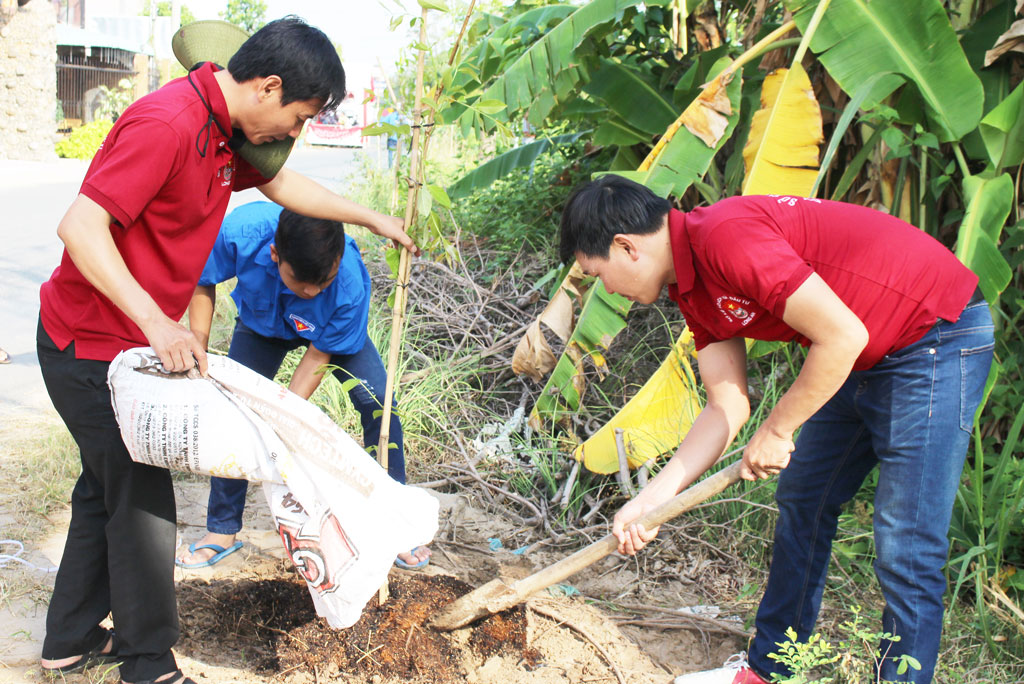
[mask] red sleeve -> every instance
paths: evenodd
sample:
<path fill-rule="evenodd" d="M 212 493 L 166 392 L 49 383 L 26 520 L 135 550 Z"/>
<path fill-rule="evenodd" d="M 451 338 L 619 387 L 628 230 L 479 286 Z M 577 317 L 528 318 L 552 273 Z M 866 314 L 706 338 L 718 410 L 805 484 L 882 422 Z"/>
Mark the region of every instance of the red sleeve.
<path fill-rule="evenodd" d="M 254 187 L 260 186 L 269 182 L 273 178 L 266 178 L 259 173 L 254 167 L 238 154 L 236 153 L 235 157 L 236 167 L 232 191 L 239 191 Z"/>
<path fill-rule="evenodd" d="M 117 222 L 126 227 L 132 224 L 161 189 L 179 165 L 179 137 L 167 123 L 151 118 L 133 118 L 113 128 L 106 138 L 83 183 L 81 193 L 100 204 Z"/>
<path fill-rule="evenodd" d="M 754 300 L 776 317 L 781 319 L 789 296 L 814 272 L 812 267 L 798 254 L 774 224 L 754 218 L 733 218 L 716 226 L 706 240 L 704 260 L 726 283 L 735 288 L 736 292 Z"/>
<path fill-rule="evenodd" d="M 699 350 L 711 343 L 717 341 L 698 321 L 687 300 L 675 300 L 683 316 L 687 326 L 693 335 L 695 346 L 697 350 Z"/>
<path fill-rule="evenodd" d="M 712 343 L 719 341 L 709 334 L 708 331 L 695 321 L 687 320 L 687 325 L 692 333 L 696 350 L 700 350 Z"/>

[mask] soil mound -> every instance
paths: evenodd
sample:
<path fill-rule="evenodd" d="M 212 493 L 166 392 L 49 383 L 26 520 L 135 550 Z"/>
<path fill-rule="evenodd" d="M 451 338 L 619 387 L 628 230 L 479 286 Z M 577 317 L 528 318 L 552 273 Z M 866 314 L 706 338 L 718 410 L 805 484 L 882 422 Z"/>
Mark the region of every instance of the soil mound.
<path fill-rule="evenodd" d="M 345 675 L 378 676 L 427 682 L 466 681 L 468 675 L 463 666 L 463 652 L 467 647 L 483 658 L 498 655 L 511 656 L 529 666 L 540 655 L 527 647 L 527 620 L 525 608 L 520 606 L 484 619 L 468 630 L 470 636 L 436 631 L 423 624 L 442 607 L 473 589 L 458 578 L 442 575 L 398 577 L 389 582 L 390 599 L 380 607 L 375 596 L 356 625 L 344 630 L 334 630 L 316 615 L 305 584 L 298 578 L 194 580 L 179 583 L 178 591 L 181 637 L 177 649 L 191 657 L 236 655 L 235 666 L 262 674 L 309 673 L 317 680 Z"/>

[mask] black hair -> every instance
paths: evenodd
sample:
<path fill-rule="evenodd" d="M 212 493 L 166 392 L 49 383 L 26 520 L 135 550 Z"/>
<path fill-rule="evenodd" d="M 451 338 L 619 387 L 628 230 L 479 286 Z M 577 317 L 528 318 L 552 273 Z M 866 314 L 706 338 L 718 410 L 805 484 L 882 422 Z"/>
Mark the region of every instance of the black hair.
<path fill-rule="evenodd" d="M 340 222 L 303 216 L 284 208 L 281 213 L 275 235 L 275 244 L 280 262 L 285 262 L 290 266 L 296 279 L 301 282 L 316 285 L 324 284 L 332 274 L 344 253 L 345 241 L 344 225 Z"/>
<path fill-rule="evenodd" d="M 282 80 L 282 105 L 315 98 L 324 102 L 323 109 L 332 110 L 345 98 L 345 73 L 336 49 L 324 33 L 295 15 L 289 15 L 265 25 L 249 38 L 230 59 L 227 69 L 236 82 L 240 83 L 277 74 Z"/>
<path fill-rule="evenodd" d="M 620 176 L 608 174 L 577 187 L 570 196 L 562 213 L 560 228 L 560 257 L 563 263 L 570 263 L 578 252 L 590 257 L 607 258 L 615 235 L 620 234 L 649 234 L 657 232 L 672 205 L 667 199 L 657 196 L 649 188 Z"/>

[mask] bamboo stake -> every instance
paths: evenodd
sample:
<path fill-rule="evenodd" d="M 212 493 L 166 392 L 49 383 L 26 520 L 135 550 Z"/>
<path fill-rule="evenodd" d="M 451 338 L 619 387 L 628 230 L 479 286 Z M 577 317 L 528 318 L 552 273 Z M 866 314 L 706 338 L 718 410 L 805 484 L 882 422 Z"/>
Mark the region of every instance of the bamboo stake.
<path fill-rule="evenodd" d="M 411 264 L 411 254 L 408 249 L 401 248 L 400 262 L 396 282 L 386 387 L 382 410 L 380 440 L 378 444 L 378 462 L 387 471 L 390 437 L 390 425 L 392 402 L 406 308 L 406 295 Z M 414 224 L 416 218 L 419 183 L 419 145 L 425 53 L 420 49 L 417 62 L 410 162 L 410 176 L 405 215 L 405 226 L 408 231 Z M 419 43 L 426 44 L 426 18 L 428 10 L 424 6 L 421 16 Z M 383 604 L 388 598 L 388 585 L 386 580 L 378 594 L 379 604 Z"/>
<path fill-rule="evenodd" d="M 387 379 L 384 401 L 380 439 L 378 446 L 378 460 L 386 470 L 390 428 L 391 407 L 398 363 L 402 329 L 404 325 L 409 275 L 411 264 L 410 253 L 403 249 L 400 260 L 393 311 L 393 320 Z M 420 168 L 421 148 L 419 143 L 420 133 L 423 128 L 421 121 L 423 90 L 424 51 L 420 50 L 418 58 L 413 118 L 408 201 L 406 208 L 405 225 L 408 231 L 416 220 L 418 191 L 424 179 Z M 472 0 L 458 35 L 449 56 L 449 67 L 453 64 L 462 38 L 477 0 Z M 425 124 L 426 130 L 422 147 L 422 158 L 425 159 L 435 119 L 431 116 L 430 122 Z M 426 22 L 427 8 L 422 9 L 419 42 L 426 45 Z M 434 106 L 443 89 L 443 83 L 439 81 L 434 92 Z"/>
<path fill-rule="evenodd" d="M 378 445 L 378 462 L 387 471 L 390 439 L 390 424 L 394 392 L 407 304 L 409 279 L 411 267 L 411 252 L 402 248 L 396 284 L 386 386 L 382 410 L 380 439 Z M 419 50 L 414 92 L 415 100 L 413 114 L 409 185 L 405 215 L 405 228 L 409 231 L 416 222 L 418 203 L 418 193 L 424 179 L 420 163 L 421 154 L 420 137 L 422 129 L 422 109 L 425 51 Z M 458 36 L 449 56 L 449 67 L 453 64 L 461 40 L 468 25 L 476 0 L 472 0 Z M 419 43 L 424 46 L 427 40 L 426 29 L 427 7 L 422 7 Z M 422 156 L 425 160 L 434 120 L 431 115 L 422 147 Z M 388 598 L 388 586 L 386 580 L 378 593 L 379 604 L 383 604 Z M 434 106 L 444 87 L 440 80 L 434 91 Z M 396 149 L 396 169 L 399 162 L 399 157 Z"/>
<path fill-rule="evenodd" d="M 454 630 L 485 616 L 515 606 L 532 594 L 565 579 L 576 572 L 603 558 L 618 548 L 618 540 L 613 534 L 608 535 L 558 562 L 527 577 L 509 584 L 501 579 L 496 579 L 454 601 L 430 622 L 431 627 L 444 631 Z M 739 480 L 742 461 L 737 461 L 726 468 L 690 487 L 673 498 L 647 513 L 636 521 L 649 530 L 677 516 L 730 486 Z"/>
<path fill-rule="evenodd" d="M 388 450 L 390 427 L 391 407 L 405 316 L 409 275 L 411 264 L 411 253 L 403 248 L 401 252 L 393 308 L 393 318 L 389 353 L 388 372 L 384 398 L 380 440 L 378 446 L 378 460 L 386 470 L 388 463 Z M 410 156 L 410 174 L 405 215 L 405 229 L 410 230 L 416 221 L 418 193 L 420 185 L 420 167 L 419 163 L 423 85 L 423 79 L 425 52 L 420 49 L 417 62 L 417 72 L 415 82 L 415 103 L 413 113 L 412 136 Z M 426 24 L 427 8 L 422 8 L 419 41 L 424 44 L 426 40 Z"/>

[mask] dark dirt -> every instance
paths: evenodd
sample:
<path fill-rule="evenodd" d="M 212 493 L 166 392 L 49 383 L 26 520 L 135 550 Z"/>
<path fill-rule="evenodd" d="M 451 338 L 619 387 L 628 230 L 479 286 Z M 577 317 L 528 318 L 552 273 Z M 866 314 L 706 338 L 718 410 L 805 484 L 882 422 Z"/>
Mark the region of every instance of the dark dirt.
<path fill-rule="evenodd" d="M 181 637 L 175 650 L 195 659 L 216 657 L 225 664 L 263 674 L 307 672 L 316 678 L 341 674 L 409 678 L 430 682 L 466 681 L 461 655 L 466 635 L 438 632 L 423 624 L 441 608 L 473 588 L 459 579 L 443 575 L 399 577 L 389 581 L 390 599 L 380 608 L 375 596 L 357 623 L 346 630 L 334 630 L 316 616 L 306 585 L 283 565 L 280 575 L 271 578 L 205 581 L 194 579 L 179 583 L 178 590 Z M 540 655 L 527 648 L 527 621 L 525 608 L 520 606 L 482 620 L 471 628 L 467 645 L 483 658 L 498 654 L 518 656 L 530 667 Z"/>

